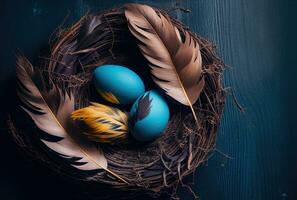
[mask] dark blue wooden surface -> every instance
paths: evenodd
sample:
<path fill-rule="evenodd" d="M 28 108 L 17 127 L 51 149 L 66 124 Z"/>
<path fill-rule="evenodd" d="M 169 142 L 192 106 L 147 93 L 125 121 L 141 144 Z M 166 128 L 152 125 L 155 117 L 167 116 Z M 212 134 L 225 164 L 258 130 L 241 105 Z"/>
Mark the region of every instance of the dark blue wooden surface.
<path fill-rule="evenodd" d="M 205 37 L 217 44 L 219 54 L 230 67 L 225 73 L 225 84 L 233 88 L 239 101 L 246 109 L 245 114 L 240 113 L 230 98 L 227 103 L 217 142 L 218 150 L 228 155 L 231 159 L 217 153 L 203 166 L 196 172 L 194 189 L 200 194 L 202 200 L 297 200 L 297 132 L 295 127 L 297 123 L 297 97 L 296 82 L 297 78 L 296 53 L 296 22 L 297 2 L 276 0 L 186 0 L 182 1 L 166 0 L 140 0 L 135 2 L 141 2 L 167 9 L 179 2 L 182 7 L 192 9 L 192 13 L 173 12 L 172 14 L 190 26 L 192 30 Z M 9 108 L 14 91 L 10 91 L 14 82 L 9 80 L 14 76 L 15 64 L 15 54 L 18 49 L 31 59 L 35 61 L 41 50 L 47 48 L 49 37 L 67 16 L 66 24 L 72 24 L 89 10 L 101 10 L 121 5 L 129 1 L 121 0 L 103 0 L 33 1 L 1 0 L 0 5 L 0 74 L 1 114 L 5 115 Z M 0 199 L 8 200 L 15 199 L 21 200 L 34 199 L 79 199 L 65 182 L 41 166 L 33 165 L 21 156 L 3 127 L 0 136 Z M 182 199 L 192 199 L 186 193 L 182 192 Z M 1 124 L 5 122 L 2 115 Z"/>

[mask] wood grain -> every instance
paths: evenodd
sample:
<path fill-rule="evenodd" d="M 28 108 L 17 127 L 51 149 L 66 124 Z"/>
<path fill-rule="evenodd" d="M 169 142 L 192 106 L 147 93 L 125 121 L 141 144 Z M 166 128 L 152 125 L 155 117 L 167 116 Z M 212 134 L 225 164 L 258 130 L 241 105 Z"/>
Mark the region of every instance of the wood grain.
<path fill-rule="evenodd" d="M 215 153 L 206 165 L 200 168 L 195 175 L 196 183 L 193 188 L 200 194 L 202 200 L 276 200 L 297 199 L 296 187 L 297 183 L 297 133 L 295 129 L 296 123 L 297 102 L 296 81 L 297 76 L 295 40 L 291 40 L 296 36 L 295 22 L 297 5 L 294 1 L 262 0 L 186 0 L 182 1 L 166 0 L 140 0 L 135 2 L 145 3 L 167 9 L 178 4 L 187 9 L 191 9 L 192 13 L 184 13 L 178 10 L 171 14 L 186 23 L 192 30 L 214 42 L 217 46 L 220 55 L 229 67 L 225 73 L 225 85 L 232 87 L 239 101 L 246 109 L 245 114 L 240 113 L 229 97 L 217 141 L 217 148 L 233 158 L 229 159 L 219 153 Z M 89 10 L 98 11 L 120 5 L 132 1 L 120 0 L 67 0 L 59 2 L 47 1 L 20 1 L 13 0 L 0 2 L 0 22 L 5 31 L 1 31 L 0 43 L 1 47 L 0 87 L 5 94 L 13 96 L 12 87 L 8 87 L 7 80 L 14 79 L 15 52 L 19 49 L 31 58 L 37 57 L 40 53 L 39 49 L 44 49 L 51 34 L 67 15 L 66 25 L 74 22 Z M 3 155 L 2 160 L 6 160 L 6 165 L 0 165 L 0 198 L 8 200 L 13 199 L 38 199 L 40 194 L 47 194 L 46 199 L 54 199 L 57 194 L 48 192 L 47 187 L 51 186 L 58 191 L 61 198 L 68 199 L 82 199 L 72 195 L 71 188 L 67 187 L 63 181 L 47 172 L 45 168 L 39 166 L 34 168 L 16 151 L 10 137 L 5 134 L 1 134 L 0 145 L 1 152 L 11 151 L 9 155 Z M 2 96 L 1 103 L 1 112 L 3 116 L 12 103 Z M 181 199 L 192 199 L 185 191 L 181 191 Z M 39 184 L 46 181 L 44 186 Z"/>
<path fill-rule="evenodd" d="M 232 104 L 231 98 L 229 98 L 219 136 L 217 148 L 232 157 L 233 159 L 226 161 L 226 159 L 218 154 L 208 162 L 208 166 L 201 169 L 198 173 L 199 184 L 196 186 L 203 199 L 296 199 L 296 192 L 289 189 L 292 184 L 296 183 L 297 179 L 291 180 L 295 182 L 289 183 L 285 172 L 290 162 L 287 156 L 289 150 L 287 145 L 288 139 L 296 142 L 296 138 L 289 134 L 290 130 L 287 124 L 288 118 L 296 116 L 288 116 L 284 94 L 291 92 L 286 89 L 285 79 L 289 74 L 284 70 L 286 57 L 282 54 L 286 47 L 285 32 L 285 6 L 280 2 L 272 1 L 229 1 L 211 0 L 213 1 L 188 1 L 186 5 L 196 10 L 185 19 L 187 23 L 199 33 L 213 40 L 218 46 L 220 53 L 231 69 L 225 72 L 225 84 L 233 88 L 239 101 L 247 109 L 245 114 L 239 113 Z M 296 172 L 291 171 L 291 176 L 296 176 Z M 291 163 L 296 165 L 296 160 Z"/>

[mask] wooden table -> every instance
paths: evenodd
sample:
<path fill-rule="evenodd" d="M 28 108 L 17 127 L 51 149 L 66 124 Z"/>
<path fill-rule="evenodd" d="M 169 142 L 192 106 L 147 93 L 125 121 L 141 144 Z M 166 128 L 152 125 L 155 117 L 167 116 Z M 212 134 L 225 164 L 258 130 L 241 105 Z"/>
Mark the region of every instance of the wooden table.
<path fill-rule="evenodd" d="M 182 1 L 166 0 L 139 0 L 142 2 L 167 9 L 174 7 L 178 5 L 186 9 L 190 9 L 192 13 L 185 13 L 179 10 L 173 11 L 172 15 L 181 20 L 199 34 L 211 40 L 217 45 L 219 54 L 229 67 L 225 72 L 224 82 L 226 87 L 232 87 L 239 102 L 246 110 L 245 114 L 241 113 L 234 105 L 232 98 L 228 99 L 217 142 L 217 153 L 203 166 L 198 170 L 195 176 L 196 183 L 194 189 L 199 193 L 202 200 L 297 200 L 297 131 L 295 127 L 297 123 L 297 83 L 297 63 L 296 38 L 296 20 L 297 2 L 276 0 L 186 0 Z M 15 71 L 15 54 L 20 50 L 34 62 L 40 54 L 40 49 L 46 49 L 50 35 L 61 23 L 66 16 L 65 25 L 73 23 L 89 10 L 101 10 L 121 5 L 129 1 L 119 0 L 96 0 L 34 1 L 3 0 L 0 4 L 0 60 L 1 122 L 3 127 L 5 114 L 14 101 L 10 97 L 14 95 L 14 82 L 13 78 Z M 80 199 L 65 182 L 47 170 L 45 166 L 37 166 L 26 160 L 16 148 L 11 138 L 3 128 L 0 135 L 0 150 L 1 154 L 0 177 L 0 199 L 7 200 L 15 199 L 19 200 L 36 199 Z M 191 199 L 190 195 L 182 191 L 181 199 Z"/>

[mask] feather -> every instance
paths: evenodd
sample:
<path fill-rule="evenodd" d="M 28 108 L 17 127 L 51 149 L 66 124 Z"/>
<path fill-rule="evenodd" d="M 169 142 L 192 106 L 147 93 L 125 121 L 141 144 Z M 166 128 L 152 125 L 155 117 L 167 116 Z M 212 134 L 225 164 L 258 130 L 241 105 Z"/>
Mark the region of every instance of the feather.
<path fill-rule="evenodd" d="M 164 90 L 166 94 L 182 104 L 190 106 L 197 124 L 198 121 L 192 105 L 196 102 L 205 84 L 202 75 L 202 60 L 199 45 L 196 40 L 192 37 L 188 31 L 182 29 L 180 30 L 172 23 L 169 17 L 161 13 L 146 5 L 136 4 L 125 4 L 125 15 L 127 19 L 130 32 L 137 38 L 139 47 L 142 53 L 147 60 L 150 67 L 153 80 L 158 86 Z"/>
<path fill-rule="evenodd" d="M 86 27 L 85 26 L 86 33 L 84 34 L 88 35 L 86 34 L 91 34 L 95 29 L 96 28 L 102 23 L 101 17 L 100 15 L 98 16 L 91 16 L 93 15 L 89 16 L 87 20 L 86 21 L 85 25 Z"/>
<path fill-rule="evenodd" d="M 38 73 L 34 71 L 33 67 L 27 59 L 23 57 L 19 57 L 17 63 L 17 70 L 16 68 L 18 83 L 18 88 L 17 93 L 23 104 L 21 107 L 32 119 L 38 128 L 45 132 L 49 136 L 41 138 L 41 141 L 50 149 L 62 158 L 69 162 L 75 168 L 86 171 L 103 169 L 124 181 L 120 176 L 107 169 L 107 161 L 102 151 L 90 142 L 74 137 L 70 116 L 71 113 L 74 109 L 74 100 L 73 93 L 64 93 L 57 87 L 54 84 L 49 91 L 43 92 L 37 87 L 36 82 L 32 81 L 38 79 Z"/>
<path fill-rule="evenodd" d="M 70 76 L 76 73 L 77 68 L 75 65 L 75 64 L 77 60 L 77 55 L 72 55 L 72 51 L 73 52 L 76 50 L 77 46 L 77 42 L 76 40 L 68 44 L 63 45 L 59 51 L 58 54 L 58 58 L 56 62 L 55 71 L 55 73 L 62 74 L 68 76 Z"/>
<path fill-rule="evenodd" d="M 99 28 L 102 23 L 102 18 L 100 15 L 96 16 L 92 15 L 88 15 L 84 20 L 78 34 L 78 47 L 76 52 L 73 52 L 73 54 L 84 53 L 86 53 L 94 51 L 97 47 L 104 37 L 108 36 L 108 32 L 106 31 L 102 31 L 104 30 Z"/>
<path fill-rule="evenodd" d="M 120 104 L 120 103 L 116 96 L 110 92 L 106 92 L 98 90 L 98 91 L 102 98 L 114 104 Z"/>
<path fill-rule="evenodd" d="M 152 101 L 149 96 L 149 93 L 147 93 L 147 95 L 142 96 L 138 101 L 136 108 L 135 106 L 135 111 L 131 117 L 130 122 L 131 127 L 133 127 L 137 121 L 144 119 L 150 112 L 151 107 L 151 103 Z"/>
<path fill-rule="evenodd" d="M 127 114 L 116 108 L 114 108 L 100 104 L 96 103 L 91 103 L 91 106 L 74 111 L 71 116 L 73 120 L 78 120 L 83 121 L 88 128 L 88 130 L 85 134 L 92 140 L 98 142 L 102 142 L 107 143 L 112 142 L 116 140 L 124 140 L 127 138 L 128 128 L 128 118 Z"/>

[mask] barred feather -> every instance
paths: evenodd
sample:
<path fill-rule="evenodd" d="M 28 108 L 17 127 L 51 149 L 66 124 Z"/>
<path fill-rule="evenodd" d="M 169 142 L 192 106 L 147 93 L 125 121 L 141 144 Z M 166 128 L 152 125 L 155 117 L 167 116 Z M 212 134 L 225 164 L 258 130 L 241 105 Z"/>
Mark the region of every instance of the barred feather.
<path fill-rule="evenodd" d="M 87 131 L 83 134 L 86 134 L 89 139 L 98 142 L 108 143 L 117 140 L 125 140 L 127 136 L 128 130 L 128 118 L 127 114 L 116 108 L 111 107 L 96 103 L 91 103 L 91 105 L 85 108 L 80 109 L 73 112 L 71 116 L 72 119 L 82 121 L 87 127 Z"/>

